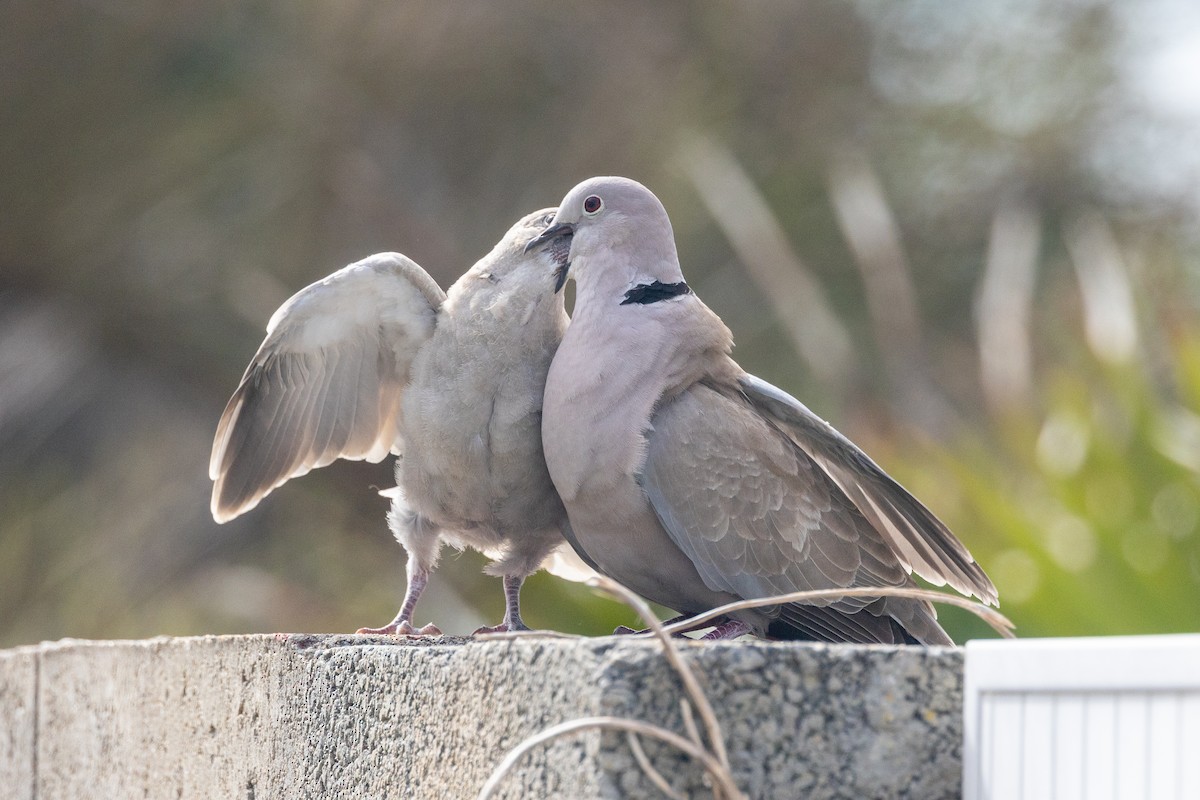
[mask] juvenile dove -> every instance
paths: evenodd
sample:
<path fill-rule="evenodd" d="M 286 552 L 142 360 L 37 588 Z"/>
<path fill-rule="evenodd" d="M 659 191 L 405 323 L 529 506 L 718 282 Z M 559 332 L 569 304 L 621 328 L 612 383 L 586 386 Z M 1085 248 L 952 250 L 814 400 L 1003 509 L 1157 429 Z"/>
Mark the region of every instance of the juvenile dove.
<path fill-rule="evenodd" d="M 556 272 L 565 269 L 566 242 L 528 254 L 525 246 L 549 224 L 553 208 L 525 216 L 445 294 L 417 264 L 399 253 L 379 253 L 350 265 L 298 292 L 271 317 L 265 338 L 220 419 L 211 456 L 212 514 L 221 523 L 248 511 L 280 484 L 340 458 L 378 462 L 390 452 L 399 455 L 388 525 L 408 553 L 408 584 L 402 607 L 391 624 L 364 633 L 437 634 L 436 626 L 412 627 L 413 609 L 438 559 L 442 542 L 476 549 L 495 559 L 486 571 L 502 576 L 507 610 L 496 631 L 526 629 L 519 612 L 520 585 L 561 544 L 566 515 L 546 471 L 539 437 L 542 397 L 547 368 L 568 322 L 561 295 L 555 292 Z"/>
<path fill-rule="evenodd" d="M 683 281 L 669 218 L 659 200 L 641 184 L 624 178 L 604 177 L 584 181 L 567 194 L 550 225 L 528 249 L 570 241 L 569 270 L 578 287 L 572 321 L 551 364 L 545 391 L 543 438 L 547 467 L 569 515 L 568 539 L 588 564 L 646 597 L 688 615 L 730 602 L 811 589 L 914 585 L 910 573 L 995 604 L 996 590 L 965 548 L 937 518 L 852 443 L 793 397 L 744 371 L 731 359 L 732 333 Z M 778 638 L 855 642 L 949 644 L 928 602 L 895 598 L 844 599 L 818 604 L 791 604 L 735 613 L 708 635 L 715 639 L 751 633 Z"/>

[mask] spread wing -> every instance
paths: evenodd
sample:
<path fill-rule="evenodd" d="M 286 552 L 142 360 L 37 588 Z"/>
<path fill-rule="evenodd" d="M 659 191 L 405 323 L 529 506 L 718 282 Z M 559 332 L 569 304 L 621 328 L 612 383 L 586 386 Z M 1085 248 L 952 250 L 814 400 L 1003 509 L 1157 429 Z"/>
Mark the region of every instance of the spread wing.
<path fill-rule="evenodd" d="M 772 419 L 795 441 L 850 499 L 858 510 L 884 538 L 903 566 L 935 585 L 948 585 L 966 595 L 974 595 L 987 604 L 997 605 L 998 597 L 995 587 L 964 546 L 932 512 L 887 474 L 859 448 L 797 400 L 776 387 L 752 375 L 743 375 L 739 387 L 751 405 Z"/>
<path fill-rule="evenodd" d="M 399 253 L 380 253 L 356 262 L 301 290 L 276 311 L 268 324 L 267 334 L 226 407 L 218 425 L 210 462 L 210 476 L 214 483 L 211 510 L 218 523 L 228 521 L 250 509 L 280 484 L 339 458 L 377 462 L 390 452 L 399 452 L 400 401 L 413 357 L 432 333 L 445 294 L 421 267 Z"/>
<path fill-rule="evenodd" d="M 708 587 L 748 598 L 761 597 L 811 589 L 911 585 L 910 577 L 880 533 L 876 531 L 818 464 L 741 396 L 698 384 L 663 406 L 653 417 L 641 485 L 670 537 L 691 559 Z M 783 620 L 817 638 L 838 641 L 894 641 L 898 638 L 885 614 L 896 618 L 916 636 L 940 642 L 944 637 L 925 603 L 850 598 L 779 609 Z"/>

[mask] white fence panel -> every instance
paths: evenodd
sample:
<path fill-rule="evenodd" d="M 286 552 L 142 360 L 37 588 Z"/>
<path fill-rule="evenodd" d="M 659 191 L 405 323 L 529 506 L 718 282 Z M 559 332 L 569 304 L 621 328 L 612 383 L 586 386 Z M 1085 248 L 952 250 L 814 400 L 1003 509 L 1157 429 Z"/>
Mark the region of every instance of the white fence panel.
<path fill-rule="evenodd" d="M 964 800 L 1200 800 L 1200 634 L 1185 635 L 969 642 L 966 648 L 964 720 Z"/>

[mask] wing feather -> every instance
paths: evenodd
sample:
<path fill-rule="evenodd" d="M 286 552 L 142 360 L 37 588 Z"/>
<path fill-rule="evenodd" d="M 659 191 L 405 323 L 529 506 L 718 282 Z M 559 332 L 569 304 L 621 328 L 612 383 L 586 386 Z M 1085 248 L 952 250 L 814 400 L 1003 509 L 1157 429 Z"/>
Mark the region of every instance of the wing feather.
<path fill-rule="evenodd" d="M 298 292 L 271 317 L 267 335 L 230 400 L 218 424 L 210 462 L 210 476 L 214 481 L 211 513 L 222 523 L 252 508 L 278 485 L 339 458 L 376 461 L 399 449 L 400 404 L 412 359 L 432 333 L 445 294 L 417 264 L 397 253 L 381 253 L 359 261 Z"/>
<path fill-rule="evenodd" d="M 816 463 L 738 397 L 729 396 L 699 384 L 660 408 L 653 419 L 641 481 L 646 494 L 669 535 L 690 557 L 711 589 L 752 597 L 786 591 L 859 585 L 861 576 L 873 576 L 880 585 L 903 585 L 908 575 L 893 556 L 888 563 L 875 557 L 885 547 L 862 547 L 863 538 L 879 537 Z M 866 601 L 844 600 L 837 605 L 862 608 Z"/>
<path fill-rule="evenodd" d="M 741 392 L 755 408 L 768 415 L 804 450 L 854 504 L 859 512 L 883 535 L 903 566 L 935 585 L 949 585 L 959 591 L 993 605 L 999 601 L 995 587 L 964 546 L 938 518 L 856 446 L 797 400 L 781 390 L 753 376 L 744 375 L 740 382 Z"/>
<path fill-rule="evenodd" d="M 909 572 L 878 531 L 814 458 L 738 394 L 698 384 L 660 407 L 652 419 L 641 483 L 649 501 L 671 539 L 686 553 L 709 588 L 751 598 L 812 589 L 912 585 Z M 774 611 L 784 623 L 812 636 L 835 641 L 883 642 L 904 641 L 904 634 L 892 617 L 923 642 L 948 642 L 930 605 L 916 601 L 847 598 L 802 606 L 788 605 Z"/>

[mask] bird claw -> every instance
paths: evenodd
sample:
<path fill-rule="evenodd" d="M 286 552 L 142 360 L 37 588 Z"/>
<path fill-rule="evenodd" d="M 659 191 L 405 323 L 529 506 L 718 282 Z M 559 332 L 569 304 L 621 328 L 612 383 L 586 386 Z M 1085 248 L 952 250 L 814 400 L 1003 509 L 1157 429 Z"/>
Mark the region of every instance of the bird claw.
<path fill-rule="evenodd" d="M 360 628 L 355 632 L 360 635 L 388 635 L 418 637 L 431 636 L 440 636 L 444 633 L 434 624 L 430 623 L 420 628 L 416 628 L 408 621 L 392 622 L 391 624 L 380 628 Z"/>

